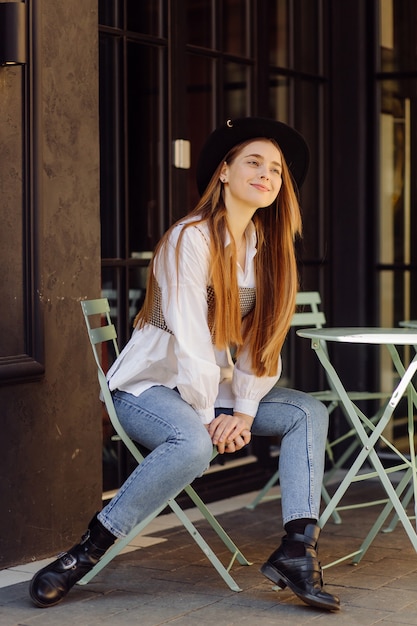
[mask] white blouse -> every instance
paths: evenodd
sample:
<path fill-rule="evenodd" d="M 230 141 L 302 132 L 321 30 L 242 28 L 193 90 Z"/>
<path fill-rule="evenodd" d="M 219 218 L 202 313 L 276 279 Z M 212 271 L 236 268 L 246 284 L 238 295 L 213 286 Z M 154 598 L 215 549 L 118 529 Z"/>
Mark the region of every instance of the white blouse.
<path fill-rule="evenodd" d="M 181 243 L 178 273 L 176 262 L 175 251 L 182 224 L 174 228 L 164 249 L 159 252 L 154 264 L 154 274 L 160 288 L 162 314 L 171 333 L 149 323 L 133 331 L 131 338 L 107 374 L 110 390 L 120 389 L 137 396 L 152 386 L 161 385 L 171 388 L 177 388 L 182 398 L 195 409 L 203 423 L 210 423 L 214 417 L 214 407 L 232 408 L 236 411 L 255 416 L 260 401 L 276 383 L 281 373 L 281 358 L 279 362 L 278 373 L 275 377 L 258 377 L 252 371 L 248 352 L 243 348 L 234 364 L 229 349 L 218 350 L 214 347 L 208 323 L 207 287 L 209 283 L 209 233 L 206 222 L 185 229 Z M 255 287 L 254 260 L 256 253 L 256 238 L 255 227 L 251 221 L 246 231 L 246 266 L 244 270 L 238 265 L 238 287 Z M 224 246 L 231 244 L 229 237 Z"/>

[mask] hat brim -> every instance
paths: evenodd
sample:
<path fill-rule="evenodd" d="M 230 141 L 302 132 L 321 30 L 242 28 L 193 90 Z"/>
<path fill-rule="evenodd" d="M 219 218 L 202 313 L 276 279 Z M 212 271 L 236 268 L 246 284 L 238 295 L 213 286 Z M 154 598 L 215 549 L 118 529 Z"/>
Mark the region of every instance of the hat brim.
<path fill-rule="evenodd" d="M 285 123 L 270 119 L 251 117 L 229 120 L 223 125 L 211 133 L 203 147 L 198 160 L 196 173 L 197 185 L 201 196 L 204 192 L 218 166 L 234 146 L 247 140 L 261 138 L 274 139 L 277 143 L 283 154 L 297 187 L 300 188 L 305 179 L 309 163 L 309 150 L 307 144 L 302 135 Z"/>

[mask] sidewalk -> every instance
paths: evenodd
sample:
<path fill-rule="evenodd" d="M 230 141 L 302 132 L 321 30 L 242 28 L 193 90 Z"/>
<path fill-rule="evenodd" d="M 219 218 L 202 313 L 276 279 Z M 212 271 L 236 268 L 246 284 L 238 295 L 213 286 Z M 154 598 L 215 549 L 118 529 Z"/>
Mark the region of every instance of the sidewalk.
<path fill-rule="evenodd" d="M 339 595 L 341 602 L 341 612 L 329 613 L 307 606 L 288 590 L 278 591 L 259 573 L 259 567 L 279 543 L 281 534 L 280 500 L 260 504 L 253 512 L 244 507 L 255 494 L 246 495 L 210 505 L 212 511 L 253 565 L 249 567 L 234 564 L 231 573 L 242 589 L 239 594 L 230 590 L 173 515 L 161 515 L 126 552 L 118 557 L 86 586 L 76 586 L 62 603 L 49 609 L 38 609 L 32 605 L 28 592 L 28 579 L 47 561 L 0 571 L 0 626 L 129 626 L 136 624 L 143 626 L 221 626 L 320 625 L 325 624 L 394 626 L 417 623 L 417 557 L 401 525 L 392 533 L 379 535 L 359 565 L 354 568 L 348 561 L 324 570 L 324 579 L 329 592 Z M 378 506 L 342 512 L 343 524 L 327 523 L 320 542 L 320 558 L 323 565 L 357 549 L 382 507 Z M 377 482 L 352 486 L 344 503 L 365 499 L 367 490 L 372 498 L 384 496 Z M 223 562 L 227 563 L 227 556 L 218 539 L 202 520 L 196 524 Z M 190 510 L 190 517 L 197 520 L 196 511 Z"/>

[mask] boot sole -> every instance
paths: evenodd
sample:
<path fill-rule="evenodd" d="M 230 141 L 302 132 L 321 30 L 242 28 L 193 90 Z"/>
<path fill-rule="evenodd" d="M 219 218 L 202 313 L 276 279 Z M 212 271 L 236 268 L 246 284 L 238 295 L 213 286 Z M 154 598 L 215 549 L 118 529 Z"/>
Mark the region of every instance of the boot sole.
<path fill-rule="evenodd" d="M 328 603 L 310 594 L 305 594 L 296 586 L 283 574 L 267 562 L 260 567 L 261 573 L 281 588 L 283 590 L 287 586 L 292 590 L 294 594 L 307 604 L 314 607 L 324 609 L 331 611 L 340 611 L 340 605 L 335 603 Z"/>

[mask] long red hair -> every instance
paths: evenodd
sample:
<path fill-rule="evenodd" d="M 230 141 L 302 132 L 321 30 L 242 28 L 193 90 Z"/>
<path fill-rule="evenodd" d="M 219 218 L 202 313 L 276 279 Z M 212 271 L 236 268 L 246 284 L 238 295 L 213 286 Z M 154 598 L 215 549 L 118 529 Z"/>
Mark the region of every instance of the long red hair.
<path fill-rule="evenodd" d="M 208 320 L 216 347 L 222 349 L 229 345 L 234 345 L 239 349 L 245 341 L 249 345 L 253 371 L 259 376 L 265 375 L 272 376 L 277 372 L 279 355 L 290 325 L 295 306 L 295 302 L 298 285 L 298 274 L 294 243 L 296 237 L 301 235 L 302 225 L 300 208 L 290 173 L 282 154 L 282 185 L 276 201 L 269 207 L 257 211 L 252 218 L 257 233 L 257 253 L 255 257 L 256 292 L 256 306 L 245 318 L 242 325 L 236 267 L 236 248 L 233 243 L 225 249 L 224 243 L 228 225 L 220 177 L 223 161 L 219 165 L 198 204 L 188 215 L 179 238 L 176 251 L 177 267 L 180 261 L 180 247 L 184 230 L 202 221 L 206 221 L 210 234 L 210 282 L 215 294 L 215 306 L 212 318 Z M 184 220 L 179 220 L 164 235 L 157 246 L 150 267 L 146 297 L 142 308 L 136 317 L 134 325 L 142 326 L 151 318 L 156 280 L 153 271 L 154 258 L 169 238 L 172 229 Z M 229 165 L 244 147 L 254 140 L 252 139 L 235 146 L 223 160 Z M 272 143 L 279 149 L 275 141 L 271 139 Z"/>

